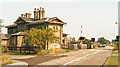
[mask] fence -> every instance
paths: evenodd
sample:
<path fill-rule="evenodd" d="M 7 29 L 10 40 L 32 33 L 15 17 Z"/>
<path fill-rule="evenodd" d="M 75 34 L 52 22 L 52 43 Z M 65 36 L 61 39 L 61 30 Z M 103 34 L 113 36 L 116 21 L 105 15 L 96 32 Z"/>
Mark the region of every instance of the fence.
<path fill-rule="evenodd" d="M 15 53 L 21 53 L 19 54 L 23 53 L 28 54 L 33 54 L 37 53 L 38 50 L 40 50 L 40 47 L 33 47 L 29 46 L 23 47 L 14 47 L 10 46 L 12 47 L 8 47 L 8 50 Z"/>
<path fill-rule="evenodd" d="M 63 49 L 68 49 L 69 48 L 69 44 L 62 44 L 61 47 Z"/>

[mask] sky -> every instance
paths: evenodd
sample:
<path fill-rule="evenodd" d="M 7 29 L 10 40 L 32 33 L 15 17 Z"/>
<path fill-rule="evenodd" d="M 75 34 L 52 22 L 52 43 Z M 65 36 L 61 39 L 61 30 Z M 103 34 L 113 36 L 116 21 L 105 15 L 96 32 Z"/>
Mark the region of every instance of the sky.
<path fill-rule="evenodd" d="M 45 17 L 57 17 L 63 21 L 67 23 L 64 27 L 63 32 L 69 34 L 68 38 L 71 36 L 76 38 L 77 41 L 79 37 L 81 29 L 81 25 L 83 25 L 83 31 L 82 36 L 83 36 L 89 39 L 94 38 L 96 38 L 96 40 L 101 37 L 105 37 L 107 39 L 111 41 L 111 40 L 116 38 L 116 35 L 118 35 L 118 25 L 114 23 L 117 22 L 118 22 L 118 0 L 39 0 L 28 0 L 2 0 L 0 3 L 0 19 L 2 19 L 5 21 L 2 24 L 6 26 L 9 25 L 13 24 L 16 19 L 23 13 L 29 12 L 32 13 L 32 17 L 34 17 L 33 10 L 34 12 L 34 8 L 44 7 L 45 11 Z M 2 33 L 7 33 L 7 29 L 3 28 L 2 31 Z"/>

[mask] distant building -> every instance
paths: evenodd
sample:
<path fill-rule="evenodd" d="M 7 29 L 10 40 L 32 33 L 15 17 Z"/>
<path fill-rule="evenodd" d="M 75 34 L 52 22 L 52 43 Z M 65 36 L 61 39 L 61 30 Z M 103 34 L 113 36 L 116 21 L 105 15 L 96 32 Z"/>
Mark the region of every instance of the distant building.
<path fill-rule="evenodd" d="M 14 23 L 14 24 L 6 26 L 6 27 L 8 30 L 8 34 L 12 35 L 11 36 L 9 39 L 9 46 L 15 46 L 13 45 L 20 46 L 24 45 L 24 42 L 25 30 L 30 30 L 32 28 L 39 28 L 37 29 L 44 27 L 45 29 L 50 28 L 52 28 L 54 31 L 55 35 L 59 37 L 59 40 L 55 41 L 54 43 L 56 44 L 56 48 L 60 48 L 60 45 L 63 44 L 63 37 L 63 35 L 65 39 L 64 40 L 66 40 L 65 36 L 67 35 L 63 34 L 63 25 L 68 23 L 63 22 L 63 21 L 56 17 L 51 18 L 47 17 L 45 17 L 45 11 L 43 7 L 42 10 L 40 6 L 40 9 L 36 9 L 35 7 L 34 12 L 34 18 L 31 18 L 31 13 L 21 14 L 20 18 L 19 16 L 18 18 Z M 53 43 L 49 43 L 49 49 L 51 48 Z M 64 41 L 65 44 L 67 42 L 65 41 Z"/>
<path fill-rule="evenodd" d="M 9 38 L 12 36 L 8 34 L 1 34 L 3 33 L 0 34 L 1 36 L 2 41 L 1 42 L 2 46 L 8 46 L 9 42 Z"/>

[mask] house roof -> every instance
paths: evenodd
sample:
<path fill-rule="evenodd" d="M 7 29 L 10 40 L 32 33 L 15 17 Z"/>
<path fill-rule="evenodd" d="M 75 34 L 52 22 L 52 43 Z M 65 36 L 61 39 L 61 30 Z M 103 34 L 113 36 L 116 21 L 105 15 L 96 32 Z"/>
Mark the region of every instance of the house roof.
<path fill-rule="evenodd" d="M 63 33 L 63 37 L 64 35 L 68 35 L 70 34 Z"/>
<path fill-rule="evenodd" d="M 68 24 L 62 21 L 56 17 L 51 18 L 47 17 L 48 18 L 44 18 L 39 20 L 32 21 L 29 23 L 27 24 L 29 25 L 41 23 L 46 23 L 47 22 L 51 23 L 64 24 Z M 60 20 L 58 22 L 54 22 L 54 20 Z"/>
<path fill-rule="evenodd" d="M 28 18 L 24 17 L 20 17 L 13 23 L 15 24 L 6 26 L 6 28 L 13 27 L 17 26 L 17 22 L 20 18 L 21 19 L 26 22 L 28 22 L 27 26 L 28 25 L 36 24 L 41 23 L 46 23 L 46 22 L 50 23 L 63 24 L 68 24 L 64 22 L 59 19 L 60 18 L 55 17 L 49 18 L 49 17 L 38 20 L 34 20 L 34 18 Z M 56 20 L 56 21 L 55 22 L 55 20 Z"/>
<path fill-rule="evenodd" d="M 0 34 L 2 39 L 8 39 L 12 36 L 10 34 Z"/>
<path fill-rule="evenodd" d="M 25 35 L 25 32 L 18 32 L 13 34 L 11 35 Z"/>
<path fill-rule="evenodd" d="M 32 18 L 20 17 L 22 19 L 27 22 L 35 21 L 34 20 L 34 18 Z"/>
<path fill-rule="evenodd" d="M 18 26 L 17 25 L 15 22 L 14 24 L 6 26 L 5 28 L 14 27 Z"/>

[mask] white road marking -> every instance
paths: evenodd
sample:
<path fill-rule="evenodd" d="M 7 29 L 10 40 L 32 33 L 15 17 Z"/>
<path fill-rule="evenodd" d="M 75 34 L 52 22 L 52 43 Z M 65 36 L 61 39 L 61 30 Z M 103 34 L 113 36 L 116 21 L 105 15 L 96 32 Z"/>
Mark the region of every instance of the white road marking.
<path fill-rule="evenodd" d="M 71 61 L 64 64 L 62 65 L 67 65 L 76 61 L 80 61 L 79 60 L 87 57 L 93 54 L 95 54 L 103 50 L 98 50 L 98 51 L 88 54 L 84 56 Z M 61 67 L 60 65 L 59 67 Z"/>

